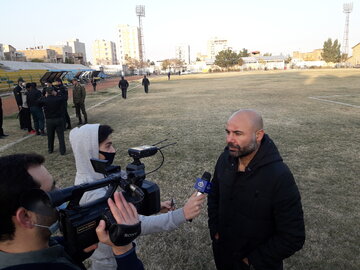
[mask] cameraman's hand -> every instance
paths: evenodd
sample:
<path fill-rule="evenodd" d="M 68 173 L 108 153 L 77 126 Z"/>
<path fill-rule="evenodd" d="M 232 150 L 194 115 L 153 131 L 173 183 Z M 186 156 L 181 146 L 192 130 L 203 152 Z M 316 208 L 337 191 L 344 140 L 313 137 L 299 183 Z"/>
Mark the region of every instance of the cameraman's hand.
<path fill-rule="evenodd" d="M 184 206 L 183 208 L 184 214 L 186 220 L 190 220 L 196 217 L 200 214 L 202 207 L 203 202 L 205 201 L 206 195 L 204 194 L 197 196 L 197 192 L 195 192 L 188 200 Z"/>
<path fill-rule="evenodd" d="M 115 203 L 110 197 L 108 200 L 108 204 L 110 208 L 112 214 L 118 224 L 131 225 L 137 224 L 139 221 L 139 219 L 137 211 L 133 204 L 127 202 L 121 193 L 115 191 L 114 196 Z M 96 230 L 97 235 L 100 242 L 111 246 L 115 255 L 120 255 L 125 253 L 132 248 L 132 242 L 124 246 L 116 246 L 110 239 L 109 232 L 105 230 L 106 225 L 104 220 L 101 220 Z"/>

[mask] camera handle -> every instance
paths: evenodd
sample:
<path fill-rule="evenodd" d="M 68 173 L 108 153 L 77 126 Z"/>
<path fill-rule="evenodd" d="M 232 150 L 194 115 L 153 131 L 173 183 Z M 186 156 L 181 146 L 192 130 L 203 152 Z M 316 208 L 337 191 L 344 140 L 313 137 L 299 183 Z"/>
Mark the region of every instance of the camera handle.
<path fill-rule="evenodd" d="M 48 193 L 51 203 L 53 207 L 59 206 L 65 202 L 70 201 L 68 205 L 68 209 L 74 208 L 79 206 L 79 203 L 82 197 L 85 192 L 97 189 L 105 186 L 109 186 L 108 190 L 105 197 L 101 198 L 101 200 L 107 200 L 116 190 L 119 185 L 125 190 L 129 183 L 122 178 L 120 173 L 115 173 L 103 179 L 90 183 L 86 183 L 70 187 L 64 189 L 56 190 L 49 192 Z"/>

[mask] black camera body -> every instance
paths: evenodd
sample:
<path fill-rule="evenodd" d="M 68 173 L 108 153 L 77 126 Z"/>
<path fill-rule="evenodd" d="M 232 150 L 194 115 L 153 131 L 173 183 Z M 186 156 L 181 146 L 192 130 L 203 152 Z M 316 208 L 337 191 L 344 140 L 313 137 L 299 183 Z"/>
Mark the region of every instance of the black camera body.
<path fill-rule="evenodd" d="M 127 165 L 126 173 L 122 172 L 119 166 L 108 165 L 107 160 L 91 159 L 91 162 L 96 172 L 104 174 L 105 178 L 92 182 L 53 191 L 48 193 L 52 207 L 58 207 L 68 202 L 67 206 L 63 209 L 59 209 L 59 221 L 60 229 L 67 243 L 67 252 L 73 255 L 99 241 L 95 230 L 101 219 L 105 220 L 107 229 L 112 224 L 116 222 L 112 215 L 107 202 L 108 198 L 112 198 L 115 191 L 120 187 L 126 200 L 133 203 L 136 207 L 139 214 L 146 215 L 151 215 L 160 212 L 160 190 L 157 184 L 145 179 L 145 166 L 140 161 L 138 154 L 132 163 Z M 80 200 L 85 192 L 95 190 L 103 187 L 107 187 L 106 192 L 104 196 L 88 203 L 84 204 L 80 204 Z M 156 153 L 152 149 L 151 153 L 146 150 L 146 154 L 140 156 L 142 157 L 152 155 Z"/>

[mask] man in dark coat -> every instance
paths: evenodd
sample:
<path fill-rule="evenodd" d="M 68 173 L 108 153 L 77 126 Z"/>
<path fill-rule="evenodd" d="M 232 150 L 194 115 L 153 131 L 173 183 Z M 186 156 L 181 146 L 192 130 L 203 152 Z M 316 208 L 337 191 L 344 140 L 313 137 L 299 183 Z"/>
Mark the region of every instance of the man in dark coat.
<path fill-rule="evenodd" d="M 54 147 L 55 131 L 59 141 L 60 154 L 65 156 L 66 149 L 64 135 L 64 104 L 65 100 L 66 100 L 64 96 L 57 96 L 57 93 L 54 88 L 46 88 L 46 97 L 42 97 L 39 101 L 39 105 L 44 107 L 44 111 L 46 120 L 46 124 L 48 140 L 48 152 L 53 153 Z"/>
<path fill-rule="evenodd" d="M 23 102 L 22 99 L 22 91 L 24 91 L 25 87 L 25 82 L 22 78 L 18 78 L 18 83 L 13 90 L 13 92 L 19 111 L 19 112 L 18 116 L 20 125 L 20 129 L 27 129 L 25 125 L 25 123 L 22 111 L 21 112 Z"/>
<path fill-rule="evenodd" d="M 63 83 L 61 78 L 57 78 L 54 83 L 54 87 L 56 91 L 57 91 L 59 96 L 64 96 L 66 100 L 65 99 L 64 108 L 64 124 L 66 124 L 66 129 L 71 129 L 71 121 L 67 109 L 68 105 L 67 100 L 68 102 L 68 90 L 66 86 Z"/>
<path fill-rule="evenodd" d="M 32 115 L 35 129 L 36 131 L 36 135 L 40 135 L 45 136 L 44 127 L 45 123 L 44 116 L 42 108 L 39 104 L 39 101 L 42 96 L 42 92 L 41 91 L 37 89 L 37 87 L 36 83 L 28 83 L 26 84 L 27 94 L 27 103 L 29 107 L 31 115 Z"/>
<path fill-rule="evenodd" d="M 125 100 L 127 96 L 127 89 L 129 85 L 128 81 L 123 78 L 125 77 L 121 76 L 121 80 L 119 82 L 118 86 L 122 91 L 122 96 Z"/>
<path fill-rule="evenodd" d="M 212 189 L 208 198 L 208 208 L 210 236 L 213 242 L 213 251 L 217 269 L 235 270 L 242 269 L 254 269 L 279 270 L 283 269 L 283 260 L 302 248 L 305 240 L 305 234 L 303 214 L 300 195 L 292 173 L 283 161 L 274 143 L 268 135 L 264 133 L 262 117 L 256 112 L 252 110 L 240 110 L 232 115 L 227 122 L 226 131 L 227 146 L 217 162 L 212 183 Z"/>
<path fill-rule="evenodd" d="M 25 81 L 21 78 L 18 79 L 18 84 L 13 90 L 14 96 L 19 109 L 19 113 L 18 115 L 20 124 L 20 128 L 28 131 L 29 134 L 36 134 L 35 130 L 33 130 L 31 121 L 31 117 L 30 110 L 27 104 L 27 91 L 25 87 L 26 86 Z"/>
<path fill-rule="evenodd" d="M 150 82 L 146 76 L 145 74 L 144 77 L 142 81 L 142 86 L 143 84 L 145 93 L 148 93 L 148 87 L 150 84 Z"/>

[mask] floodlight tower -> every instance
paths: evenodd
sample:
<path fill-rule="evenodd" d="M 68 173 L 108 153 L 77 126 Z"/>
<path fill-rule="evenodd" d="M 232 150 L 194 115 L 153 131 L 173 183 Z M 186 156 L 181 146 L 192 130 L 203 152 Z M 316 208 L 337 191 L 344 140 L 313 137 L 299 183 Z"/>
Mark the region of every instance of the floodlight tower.
<path fill-rule="evenodd" d="M 348 42 L 349 34 L 349 16 L 353 9 L 353 3 L 344 3 L 343 6 L 343 11 L 346 15 L 345 25 L 344 34 L 343 40 L 342 53 L 348 55 L 349 53 L 349 40 Z"/>
<path fill-rule="evenodd" d="M 145 6 L 143 5 L 137 5 L 136 8 L 136 15 L 138 16 L 139 22 L 139 56 L 141 65 L 142 67 L 144 60 L 145 62 L 145 50 L 144 39 L 142 21 L 142 17 L 145 17 Z"/>

